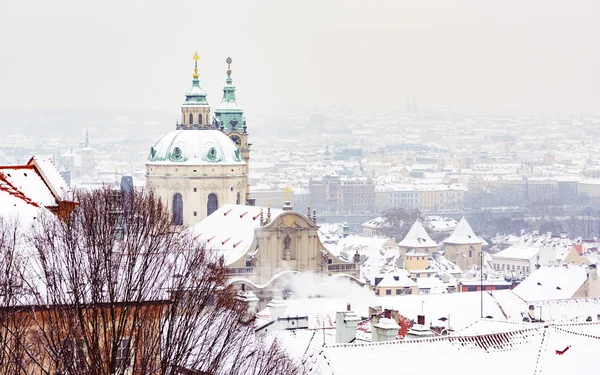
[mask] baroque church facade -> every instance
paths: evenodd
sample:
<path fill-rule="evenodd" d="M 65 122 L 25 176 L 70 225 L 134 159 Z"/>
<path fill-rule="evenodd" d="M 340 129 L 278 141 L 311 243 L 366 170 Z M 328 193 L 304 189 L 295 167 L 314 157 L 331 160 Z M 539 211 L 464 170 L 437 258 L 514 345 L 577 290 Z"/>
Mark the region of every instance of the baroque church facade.
<path fill-rule="evenodd" d="M 231 77 L 231 58 L 227 58 L 228 69 L 221 102 L 213 114 L 206 98 L 207 94 L 200 85 L 198 69 L 198 53 L 194 57 L 194 70 L 191 88 L 185 94 L 185 100 L 181 107 L 181 119 L 176 125 L 176 129 L 165 135 L 152 146 L 146 164 L 146 185 L 148 190 L 159 196 L 171 211 L 174 225 L 182 225 L 191 226 L 203 220 L 224 204 L 245 204 L 249 198 L 248 167 L 250 156 L 250 144 L 243 110 L 237 103 L 235 94 L 236 88 Z"/>
<path fill-rule="evenodd" d="M 307 215 L 294 211 L 288 199 L 285 206 L 279 209 L 268 207 L 256 207 L 249 196 L 248 171 L 251 145 L 248 141 L 248 133 L 243 111 L 237 104 L 234 85 L 231 76 L 231 58 L 227 58 L 228 69 L 221 102 L 213 114 L 206 98 L 207 94 L 200 86 L 198 70 L 198 55 L 194 54 L 195 64 L 191 88 L 185 93 L 185 100 L 181 107 L 181 118 L 175 129 L 158 140 L 151 148 L 146 165 L 146 188 L 158 196 L 171 212 L 174 226 L 189 226 L 197 240 L 201 241 L 210 249 L 218 253 L 233 283 L 244 284 L 258 292 L 265 293 L 284 286 L 287 279 L 295 274 L 307 272 L 325 276 L 342 275 L 351 277 L 356 281 L 360 276 L 359 257 L 347 261 L 341 260 L 328 251 L 319 239 L 316 211 L 308 209 Z"/>

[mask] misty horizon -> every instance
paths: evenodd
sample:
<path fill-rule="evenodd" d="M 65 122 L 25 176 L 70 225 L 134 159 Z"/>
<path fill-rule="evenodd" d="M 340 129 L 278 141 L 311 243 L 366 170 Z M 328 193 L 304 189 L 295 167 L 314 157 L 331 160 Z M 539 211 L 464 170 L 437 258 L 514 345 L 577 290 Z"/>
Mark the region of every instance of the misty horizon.
<path fill-rule="evenodd" d="M 196 4 L 192 2 L 166 6 L 161 3 L 136 2 L 92 4 L 66 1 L 49 3 L 35 1 L 25 3 L 5 2 L 0 5 L 0 26 L 3 48 L 0 52 L 0 108 L 89 108 L 154 110 L 177 114 L 185 91 L 190 86 L 193 67 L 192 55 L 197 50 L 200 56 L 199 69 L 201 86 L 207 91 L 209 103 L 216 105 L 220 100 L 226 75 L 225 57 L 231 56 L 234 83 L 238 89 L 238 102 L 247 112 L 257 115 L 332 107 L 356 107 L 364 109 L 403 109 L 407 97 L 415 97 L 420 108 L 452 108 L 458 110 L 510 110 L 568 114 L 597 113 L 600 54 L 594 47 L 600 28 L 594 17 L 600 8 L 596 2 L 582 1 L 566 6 L 561 2 L 505 2 L 501 4 L 470 1 L 460 3 L 388 1 L 378 3 L 376 7 L 357 1 L 304 2 L 298 5 L 271 1 Z"/>

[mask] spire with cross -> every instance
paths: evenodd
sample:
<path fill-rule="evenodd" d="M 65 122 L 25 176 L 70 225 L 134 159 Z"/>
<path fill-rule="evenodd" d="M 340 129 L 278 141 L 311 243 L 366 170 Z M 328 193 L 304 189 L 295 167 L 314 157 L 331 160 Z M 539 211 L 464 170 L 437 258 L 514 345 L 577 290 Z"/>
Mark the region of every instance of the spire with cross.
<path fill-rule="evenodd" d="M 199 78 L 198 69 L 198 61 L 200 58 L 197 52 L 198 51 L 196 51 L 193 57 L 194 63 L 194 72 L 193 77 L 194 79 L 198 79 Z"/>

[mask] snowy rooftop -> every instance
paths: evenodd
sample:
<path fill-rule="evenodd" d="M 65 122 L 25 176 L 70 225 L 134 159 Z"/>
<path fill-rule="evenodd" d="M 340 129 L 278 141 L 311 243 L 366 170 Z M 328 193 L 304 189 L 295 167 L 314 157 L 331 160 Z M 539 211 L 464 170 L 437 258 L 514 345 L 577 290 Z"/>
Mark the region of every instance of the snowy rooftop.
<path fill-rule="evenodd" d="M 512 246 L 491 256 L 494 259 L 508 259 L 529 260 L 535 257 L 539 253 L 539 249 L 534 247 L 516 246 Z"/>
<path fill-rule="evenodd" d="M 587 275 L 585 267 L 577 266 L 558 266 L 556 267 L 542 267 L 530 275 L 513 290 L 516 295 L 526 301 L 537 301 L 572 298 L 582 286 L 587 279 Z"/>
<path fill-rule="evenodd" d="M 399 246 L 409 248 L 426 248 L 437 247 L 437 243 L 433 241 L 423 226 L 419 221 L 416 221 L 402 241 L 399 244 Z"/>
<path fill-rule="evenodd" d="M 216 250 L 225 258 L 225 265 L 231 264 L 247 253 L 254 239 L 254 231 L 260 227 L 260 223 L 261 209 L 263 213 L 263 218 L 267 218 L 267 208 L 252 206 L 225 204 L 205 219 L 191 228 L 196 239 L 206 244 L 207 248 Z M 270 209 L 271 215 L 271 222 L 283 212 L 281 209 Z"/>
<path fill-rule="evenodd" d="M 469 224 L 463 216 L 456 228 L 448 238 L 443 241 L 446 244 L 481 244 L 485 245 L 487 242 L 475 234 L 473 230 Z"/>
<path fill-rule="evenodd" d="M 449 367 L 456 362 L 457 355 L 465 354 L 468 359 L 468 366 L 473 369 L 477 368 L 490 375 L 503 375 L 510 371 L 510 364 L 519 364 L 516 373 L 539 374 L 560 374 L 571 373 L 574 369 L 581 374 L 589 374 L 597 372 L 597 363 L 591 359 L 596 357 L 599 337 L 593 334 L 598 324 L 591 323 L 584 325 L 560 325 L 524 327 L 518 325 L 493 328 L 498 333 L 446 337 L 373 343 L 359 343 L 328 346 L 318 352 L 317 362 L 320 374 L 391 374 L 398 373 L 400 364 L 408 364 L 402 371 L 408 374 L 429 374 L 436 375 L 448 373 Z M 488 327 L 497 323 L 491 322 Z"/>
<path fill-rule="evenodd" d="M 386 274 L 383 278 L 377 285 L 377 287 L 384 288 L 390 288 L 411 287 L 418 285 L 412 280 L 406 276 L 401 274 Z"/>
<path fill-rule="evenodd" d="M 4 177 L 4 178 L 20 191 L 34 202 L 42 206 L 58 206 L 57 202 L 51 191 L 42 178 L 42 177 L 36 170 L 34 166 L 15 166 L 13 167 L 1 167 L 0 172 Z"/>

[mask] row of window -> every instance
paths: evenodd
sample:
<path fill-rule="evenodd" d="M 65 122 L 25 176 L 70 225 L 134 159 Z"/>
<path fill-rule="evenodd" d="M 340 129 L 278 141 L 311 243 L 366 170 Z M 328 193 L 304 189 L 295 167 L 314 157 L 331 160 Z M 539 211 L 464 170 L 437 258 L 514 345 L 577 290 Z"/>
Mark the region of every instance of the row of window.
<path fill-rule="evenodd" d="M 173 195 L 172 214 L 172 222 L 174 226 L 183 225 L 183 201 L 182 196 L 179 192 Z M 208 195 L 207 206 L 207 216 L 211 215 L 211 214 L 217 210 L 219 206 L 218 202 L 218 198 L 216 194 L 212 193 Z M 236 204 L 240 204 L 241 196 L 238 191 L 236 200 Z M 195 210 L 193 215 L 197 217 L 197 213 Z M 196 191 L 196 188 L 193 189 Z"/>
<path fill-rule="evenodd" d="M 520 265 L 514 265 L 500 264 L 496 263 L 493 265 L 494 269 L 500 271 L 500 270 L 515 271 L 519 271 L 520 273 L 521 269 L 524 273 L 529 273 L 530 271 L 530 267 L 526 266 L 521 267 Z"/>
<path fill-rule="evenodd" d="M 194 118 L 193 114 L 190 113 L 189 116 L 189 120 L 188 124 L 190 125 L 194 124 Z M 198 114 L 198 120 L 197 124 L 203 124 L 203 116 L 202 114 Z M 208 114 L 207 117 L 208 119 Z"/>
<path fill-rule="evenodd" d="M 412 288 L 408 287 L 404 288 L 401 288 L 395 289 L 395 294 L 398 295 L 412 294 Z M 385 295 L 392 295 L 392 289 L 386 289 L 385 293 L 387 294 Z M 379 295 L 379 290 L 378 291 L 377 289 L 376 294 Z"/>

